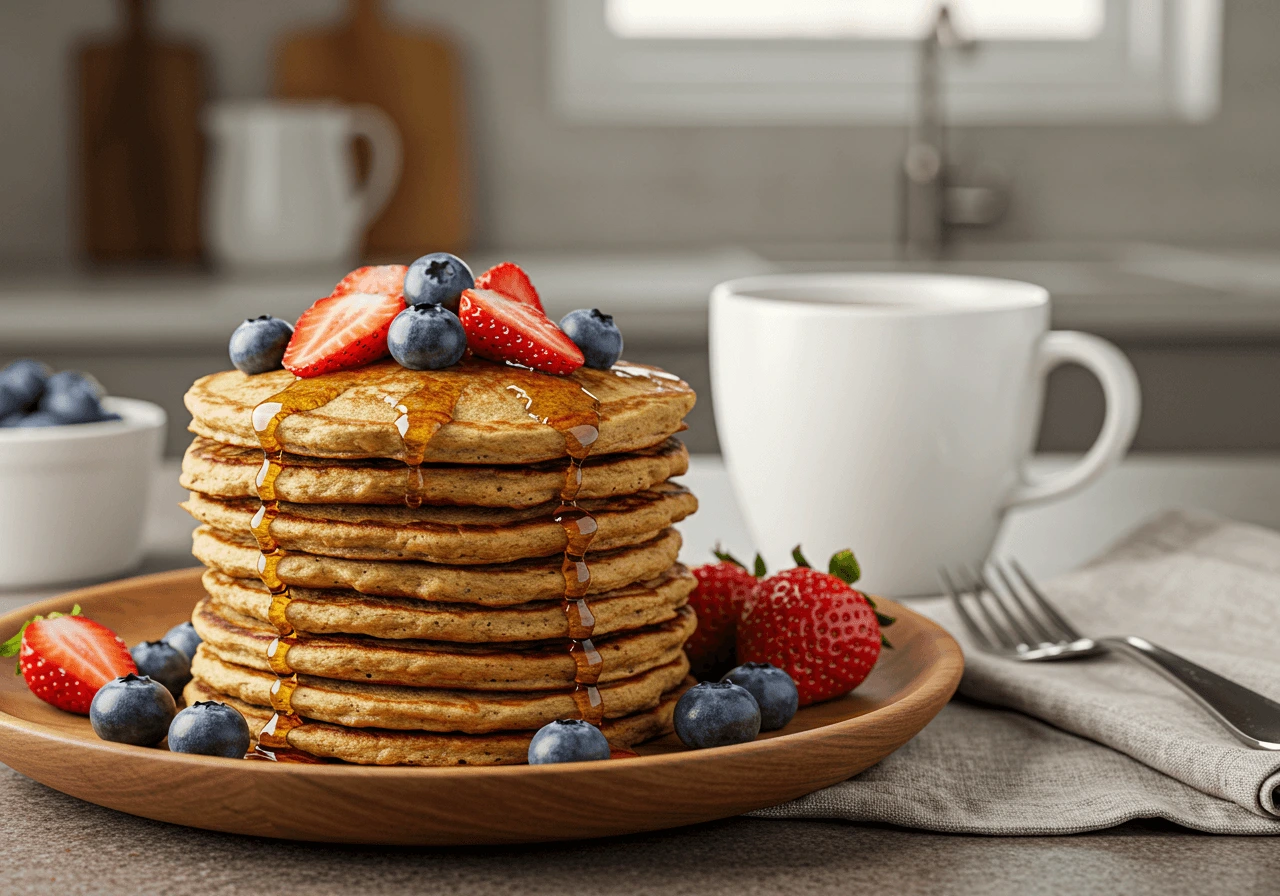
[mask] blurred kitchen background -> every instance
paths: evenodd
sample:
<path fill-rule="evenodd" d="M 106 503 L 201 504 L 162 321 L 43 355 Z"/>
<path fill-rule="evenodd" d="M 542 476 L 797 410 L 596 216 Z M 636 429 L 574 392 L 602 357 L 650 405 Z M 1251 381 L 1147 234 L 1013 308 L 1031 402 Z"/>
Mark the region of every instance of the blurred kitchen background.
<path fill-rule="evenodd" d="M 936 269 L 1030 279 L 1053 291 L 1055 327 L 1089 330 L 1116 341 L 1137 366 L 1146 406 L 1135 449 L 1153 453 L 1280 451 L 1280 4 L 1271 0 L 953 0 L 946 12 L 929 0 L 502 0 L 8 0 L 0 11 L 0 363 L 26 355 L 93 372 L 115 394 L 151 399 L 170 411 L 169 454 L 186 445 L 181 396 L 194 377 L 227 367 L 226 339 L 241 317 L 267 313 L 293 319 L 359 259 L 407 262 L 429 250 L 459 251 L 478 270 L 506 258 L 528 269 L 554 317 L 584 305 L 614 313 L 627 339 L 626 357 L 679 371 L 701 394 L 688 439 L 694 452 L 716 450 L 706 358 L 706 295 L 717 280 L 772 270 Z M 1101 418 L 1101 395 L 1090 376 L 1068 369 L 1053 374 L 1041 448 L 1074 451 L 1090 444 Z M 359 177 L 391 198 L 367 228 L 352 192 Z M 261 100 L 326 98 L 377 105 L 386 115 L 327 107 L 270 106 Z"/>

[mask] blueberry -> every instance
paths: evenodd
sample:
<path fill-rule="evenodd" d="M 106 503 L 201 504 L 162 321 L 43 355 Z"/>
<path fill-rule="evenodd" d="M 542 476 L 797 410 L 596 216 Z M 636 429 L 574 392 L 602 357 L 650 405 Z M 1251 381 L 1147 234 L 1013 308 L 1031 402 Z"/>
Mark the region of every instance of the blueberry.
<path fill-rule="evenodd" d="M 579 309 L 568 313 L 560 320 L 560 329 L 582 350 L 585 360 L 585 366 L 597 369 L 610 369 L 620 357 L 623 350 L 623 338 L 611 315 L 605 314 L 597 309 Z"/>
<path fill-rule="evenodd" d="M 25 406 L 18 392 L 10 388 L 0 381 L 0 426 L 4 426 L 4 418 L 21 416 L 25 410 Z"/>
<path fill-rule="evenodd" d="M 176 699 L 180 698 L 182 690 L 191 679 L 190 659 L 184 651 L 165 641 L 144 641 L 134 646 L 130 651 L 139 673 L 163 684 Z"/>
<path fill-rule="evenodd" d="M 600 729 L 583 720 L 557 720 L 544 725 L 533 737 L 528 750 L 527 758 L 530 765 L 603 760 L 610 758 L 610 745 Z"/>
<path fill-rule="evenodd" d="M 792 678 L 783 670 L 771 664 L 750 662 L 732 669 L 722 677 L 721 681 L 731 682 L 747 690 L 756 699 L 760 712 L 760 729 L 765 731 L 776 730 L 785 726 L 794 716 L 798 708 L 798 690 Z"/>
<path fill-rule="evenodd" d="M 21 359 L 9 365 L 0 372 L 0 393 L 7 397 L 0 403 L 0 414 L 10 413 L 15 409 L 31 409 L 39 399 L 50 376 L 50 369 L 46 364 L 30 359 Z M 4 410 L 4 401 L 17 402 L 13 409 Z"/>
<path fill-rule="evenodd" d="M 285 351 L 293 333 L 293 327 L 285 321 L 266 315 L 244 320 L 233 332 L 229 344 L 230 360 L 237 369 L 249 375 L 254 375 L 280 369 Z"/>
<path fill-rule="evenodd" d="M 422 304 L 441 304 L 451 311 L 456 311 L 461 293 L 474 285 L 474 278 L 468 265 L 458 257 L 446 252 L 437 252 L 420 257 L 410 265 L 404 279 L 403 290 L 406 301 L 411 305 Z"/>
<path fill-rule="evenodd" d="M 702 682 L 689 689 L 679 700 L 674 711 L 674 723 L 676 734 L 685 745 L 692 748 L 702 748 L 744 743 L 753 740 L 760 731 L 761 720 L 759 707 L 749 691 L 731 682 Z"/>
<path fill-rule="evenodd" d="M 415 370 L 434 370 L 454 365 L 461 359 L 466 349 L 466 334 L 458 317 L 440 304 L 415 304 L 409 306 L 394 318 L 388 331 L 388 347 L 393 358 L 404 367 Z"/>
<path fill-rule="evenodd" d="M 161 640 L 173 646 L 184 653 L 190 659 L 194 659 L 196 650 L 203 641 L 189 620 L 173 627 L 165 634 Z"/>
<path fill-rule="evenodd" d="M 93 376 L 79 371 L 71 370 L 65 370 L 53 374 L 45 381 L 45 393 L 67 389 L 83 390 L 91 393 L 100 398 L 105 394 L 105 390 L 100 382 Z"/>
<path fill-rule="evenodd" d="M 165 738 L 170 723 L 176 712 L 176 702 L 164 685 L 148 677 L 130 674 L 107 683 L 101 687 L 90 704 L 90 721 L 95 732 L 102 740 L 144 746 L 154 746 Z"/>
<path fill-rule="evenodd" d="M 215 756 L 238 759 L 244 757 L 250 746 L 250 733 L 246 720 L 237 710 L 223 703 L 212 701 L 198 701 L 175 715 L 168 729 L 168 747 L 174 752 Z"/>
<path fill-rule="evenodd" d="M 62 424 L 77 424 L 101 421 L 104 414 L 100 401 L 102 392 L 100 385 L 74 371 L 64 371 L 50 377 L 38 406 L 38 412 L 46 413 Z"/>
<path fill-rule="evenodd" d="M 19 414 L 11 415 L 0 422 L 0 426 L 15 428 L 30 428 L 59 426 L 63 422 L 46 411 L 36 411 L 28 414 Z"/>

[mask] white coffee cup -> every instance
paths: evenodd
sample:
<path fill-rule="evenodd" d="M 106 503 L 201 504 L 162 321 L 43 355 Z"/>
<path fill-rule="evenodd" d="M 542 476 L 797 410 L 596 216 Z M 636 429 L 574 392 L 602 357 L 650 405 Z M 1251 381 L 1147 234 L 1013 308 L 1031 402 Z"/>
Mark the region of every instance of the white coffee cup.
<path fill-rule="evenodd" d="M 1006 512 L 1016 506 L 1057 499 L 1088 485 L 1121 459 L 1131 444 L 1141 410 L 1138 383 L 1128 359 L 1110 343 L 1085 333 L 1049 330 L 1049 294 L 1037 285 L 990 278 L 926 274 L 887 273 L 760 276 L 721 283 L 710 295 L 710 353 L 715 415 L 722 452 L 750 533 L 772 568 L 789 564 L 789 550 L 799 543 L 816 566 L 839 548 L 852 548 L 862 563 L 865 588 L 893 597 L 938 593 L 938 567 L 977 566 L 987 558 Z M 1099 437 L 1078 464 L 1046 478 L 1028 479 L 1026 467 L 1039 427 L 1047 371 L 1063 363 L 1078 363 L 1097 375 L 1106 398 L 1106 415 Z"/>
<path fill-rule="evenodd" d="M 211 150 L 204 197 L 205 238 L 214 262 L 233 267 L 328 265 L 350 264 L 355 260 L 366 225 L 382 210 L 398 183 L 401 169 L 401 143 L 395 125 L 381 109 L 366 105 L 349 106 L 331 102 L 236 101 L 214 104 L 204 116 Z M 371 146 L 371 168 L 364 186 L 357 186 L 353 140 L 364 137 Z"/>

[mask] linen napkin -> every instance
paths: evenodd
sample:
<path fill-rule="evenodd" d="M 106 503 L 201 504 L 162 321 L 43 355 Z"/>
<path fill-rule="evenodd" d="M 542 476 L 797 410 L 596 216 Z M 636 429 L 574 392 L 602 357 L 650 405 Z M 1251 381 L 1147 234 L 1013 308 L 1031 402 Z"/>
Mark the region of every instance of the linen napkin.
<path fill-rule="evenodd" d="M 1238 834 L 1280 834 L 1280 753 L 1253 750 L 1239 743 L 1176 687 L 1152 671 L 1118 655 L 1065 663 L 1023 663 L 982 653 L 972 644 L 949 603 L 941 600 L 911 605 L 942 623 L 965 647 L 966 668 L 957 698 L 913 741 L 862 775 L 787 804 L 755 813 L 767 817 L 821 817 L 880 822 L 932 830 L 992 834 L 1070 833 L 1108 827 L 1133 818 L 1164 818 L 1197 830 Z M 1086 567 L 1044 584 L 1045 594 L 1086 635 L 1138 635 L 1269 696 L 1280 700 L 1280 533 L 1203 514 L 1173 510 L 1146 523 Z"/>

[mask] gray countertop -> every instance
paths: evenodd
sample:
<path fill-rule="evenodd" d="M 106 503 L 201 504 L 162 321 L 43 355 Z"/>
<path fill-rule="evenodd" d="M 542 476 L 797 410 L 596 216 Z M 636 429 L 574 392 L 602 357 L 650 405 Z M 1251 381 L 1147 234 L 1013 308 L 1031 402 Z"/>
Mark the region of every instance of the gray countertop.
<path fill-rule="evenodd" d="M 1163 823 L 1132 824 L 1106 832 L 1062 838 L 990 838 L 914 832 L 838 822 L 735 819 L 695 827 L 604 841 L 493 848 L 410 849 L 285 843 L 208 833 L 125 816 L 61 795 L 0 766 L 0 860 L 5 894 L 161 894 L 169 896 L 265 893 L 474 894 L 648 894 L 697 893 L 705 896 L 763 894 L 1015 894 L 1019 896 L 1123 893 L 1132 896 L 1275 893 L 1280 853 L 1272 839 L 1196 835 Z"/>

